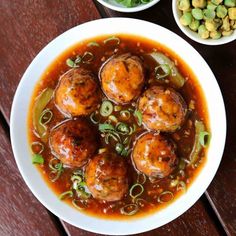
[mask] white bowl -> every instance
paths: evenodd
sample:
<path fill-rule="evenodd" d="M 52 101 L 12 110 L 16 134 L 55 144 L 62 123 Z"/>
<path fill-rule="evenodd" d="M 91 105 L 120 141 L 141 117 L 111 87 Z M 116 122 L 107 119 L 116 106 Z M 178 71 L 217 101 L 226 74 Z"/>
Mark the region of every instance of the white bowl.
<path fill-rule="evenodd" d="M 193 40 L 199 43 L 207 45 L 220 45 L 228 43 L 235 40 L 236 38 L 236 30 L 234 30 L 233 34 L 229 36 L 225 36 L 220 38 L 221 39 L 203 39 L 199 36 L 197 32 L 192 31 L 189 27 L 183 26 L 180 22 L 181 12 L 178 8 L 177 5 L 177 1 L 179 0 L 172 0 L 172 9 L 175 20 L 177 24 L 183 33 Z"/>
<path fill-rule="evenodd" d="M 19 169 L 25 181 L 33 193 L 44 206 L 60 218 L 69 223 L 80 228 L 90 231 L 103 234 L 126 235 L 147 231 L 161 226 L 173 220 L 182 214 L 192 206 L 200 197 L 204 192 L 212 180 L 220 163 L 224 147 L 226 132 L 226 121 L 224 104 L 220 90 L 212 71 L 204 60 L 195 49 L 180 37 L 168 30 L 155 24 L 139 20 L 127 18 L 109 18 L 89 22 L 70 29 L 49 43 L 35 58 L 27 69 L 22 78 L 16 92 L 13 102 L 10 123 L 11 133 L 11 139 L 14 155 Z M 120 221 L 96 218 L 82 213 L 65 203 L 61 202 L 53 192 L 47 185 L 35 167 L 31 163 L 31 155 L 27 135 L 27 118 L 30 101 L 36 83 L 45 70 L 52 61 L 65 50 L 79 41 L 101 35 L 114 35 L 119 33 L 126 34 L 131 34 L 145 37 L 165 45 L 179 55 L 183 60 L 189 64 L 200 83 L 205 94 L 206 99 L 209 111 L 209 120 L 211 128 L 212 136 L 207 159 L 204 167 L 190 187 L 187 192 L 167 207 L 151 215 L 145 217 L 132 220 Z"/>
<path fill-rule="evenodd" d="M 118 3 L 114 0 L 96 0 L 100 3 L 106 7 L 116 11 L 129 13 L 134 12 L 136 12 L 144 10 L 149 8 L 156 4 L 156 3 L 160 1 L 161 0 L 152 0 L 151 2 L 139 5 L 135 7 L 129 7 L 131 8 L 126 7 L 121 4 Z"/>

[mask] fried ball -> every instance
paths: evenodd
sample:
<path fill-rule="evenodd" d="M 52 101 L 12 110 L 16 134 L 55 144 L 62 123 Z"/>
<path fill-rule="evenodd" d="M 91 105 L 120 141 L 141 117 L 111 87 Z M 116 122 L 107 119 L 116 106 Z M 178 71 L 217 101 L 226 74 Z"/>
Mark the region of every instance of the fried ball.
<path fill-rule="evenodd" d="M 121 200 L 128 191 L 128 187 L 127 170 L 123 159 L 122 158 L 111 153 L 101 153 L 103 154 L 96 155 L 89 163 L 86 168 L 85 175 L 87 186 L 91 193 L 94 198 L 107 201 L 116 201 Z"/>
<path fill-rule="evenodd" d="M 87 115 L 93 112 L 97 107 L 101 100 L 101 94 L 97 83 L 96 83 L 94 75 L 88 70 L 81 68 L 76 68 L 70 70 L 61 76 L 60 81 L 56 89 L 55 94 L 55 102 L 57 106 L 61 112 L 68 116 L 74 116 Z"/>
<path fill-rule="evenodd" d="M 174 90 L 170 88 L 166 88 L 159 86 L 153 86 L 147 90 L 139 100 L 138 107 L 142 114 L 142 120 L 146 127 L 152 130 L 167 132 L 173 132 L 181 127 L 185 120 L 187 109 L 186 103 L 180 94 Z"/>
<path fill-rule="evenodd" d="M 139 171 L 150 177 L 154 177 L 163 178 L 169 175 L 173 171 L 177 164 L 177 158 L 175 152 L 176 147 L 172 141 L 168 140 L 163 136 L 159 134 L 155 133 L 146 133 L 139 138 L 135 144 L 132 154 L 132 159 L 135 166 Z"/>
<path fill-rule="evenodd" d="M 94 155 L 98 145 L 97 143 L 96 136 L 93 131 L 89 124 L 83 119 L 77 119 L 73 120 L 69 120 L 63 123 L 54 129 L 50 133 L 49 142 L 51 151 L 57 158 L 61 160 L 62 163 L 68 165 L 72 167 L 81 167 L 86 164 L 91 156 Z"/>
<path fill-rule="evenodd" d="M 109 59 L 101 69 L 100 73 L 100 77 L 102 85 L 102 88 L 107 97 L 115 102 L 120 104 L 124 104 L 128 103 L 136 98 L 140 95 L 142 88 L 144 84 L 144 70 L 141 59 L 137 56 L 127 53 L 128 54 L 123 54 L 119 56 Z"/>

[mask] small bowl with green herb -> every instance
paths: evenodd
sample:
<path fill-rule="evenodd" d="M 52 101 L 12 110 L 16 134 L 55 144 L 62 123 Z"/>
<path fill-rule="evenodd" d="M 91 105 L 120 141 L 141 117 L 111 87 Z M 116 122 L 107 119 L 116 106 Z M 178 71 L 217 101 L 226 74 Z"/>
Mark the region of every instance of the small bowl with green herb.
<path fill-rule="evenodd" d="M 172 0 L 172 8 L 174 17 L 178 26 L 188 37 L 197 42 L 208 45 L 219 45 L 227 43 L 232 41 L 236 39 L 236 0 Z"/>
<path fill-rule="evenodd" d="M 132 12 L 136 12 L 144 10 L 149 8 L 156 4 L 156 3 L 160 1 L 161 0 L 96 0 L 100 3 L 106 7 L 116 11 L 123 12 L 128 12 L 126 13 Z"/>

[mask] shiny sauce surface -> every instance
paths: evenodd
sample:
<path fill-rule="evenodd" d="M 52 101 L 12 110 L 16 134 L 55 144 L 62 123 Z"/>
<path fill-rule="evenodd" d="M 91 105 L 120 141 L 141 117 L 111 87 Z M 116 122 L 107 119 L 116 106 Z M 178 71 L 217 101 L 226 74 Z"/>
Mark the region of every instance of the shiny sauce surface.
<path fill-rule="evenodd" d="M 143 125 L 139 126 L 137 120 L 133 113 L 137 107 L 137 100 L 129 104 L 121 105 L 118 111 L 113 110 L 112 115 L 129 126 L 135 125 L 135 131 L 130 135 L 122 135 L 122 141 L 128 138 L 130 152 L 127 155 L 119 157 L 124 159 L 128 169 L 128 173 L 129 191 L 136 182 L 142 185 L 144 190 L 141 195 L 137 197 L 138 210 L 135 214 L 127 215 L 121 213 L 121 209 L 134 202 L 128 191 L 125 197 L 120 201 L 108 202 L 95 199 L 91 196 L 81 204 L 79 197 L 75 195 L 73 197 L 67 196 L 62 200 L 61 204 L 68 203 L 73 207 L 72 200 L 74 199 L 81 208 L 81 212 L 99 217 L 113 219 L 124 219 L 138 217 L 150 214 L 168 205 L 185 192 L 194 180 L 204 164 L 207 157 L 207 148 L 202 148 L 194 165 L 188 165 L 189 160 L 189 156 L 193 148 L 195 139 L 195 128 L 194 123 L 197 119 L 203 122 L 207 131 L 210 129 L 206 104 L 204 95 L 197 79 L 187 64 L 175 53 L 164 46 L 150 40 L 136 36 L 130 35 L 114 35 L 120 40 L 110 40 L 106 41 L 110 37 L 110 34 L 80 42 L 68 49 L 56 58 L 41 77 L 35 88 L 31 101 L 28 118 L 29 146 L 34 142 L 42 142 L 35 129 L 33 122 L 33 107 L 39 95 L 47 88 L 56 89 L 60 77 L 71 68 L 65 63 L 68 58 L 74 59 L 77 55 L 84 55 L 85 51 L 91 53 L 93 56 L 91 63 L 85 63 L 80 66 L 91 70 L 97 79 L 97 83 L 100 84 L 98 76 L 99 71 L 104 62 L 115 54 L 131 53 L 142 58 L 145 70 L 145 85 L 142 91 L 154 85 L 160 85 L 166 87 L 170 85 L 156 79 L 154 71 L 157 65 L 155 61 L 149 58 L 147 54 L 157 51 L 162 53 L 169 57 L 170 60 L 174 62 L 180 73 L 186 80 L 184 86 L 179 89 L 174 89 L 180 93 L 184 99 L 188 107 L 187 115 L 183 126 L 177 131 L 170 133 L 162 133 L 165 137 L 172 140 L 176 143 L 177 149 L 176 154 L 178 158 L 178 164 L 174 171 L 167 177 L 160 179 L 150 179 L 137 171 L 133 164 L 131 155 L 133 147 L 139 137 L 149 131 Z M 41 154 L 44 159 L 44 163 L 37 166 L 45 181 L 57 195 L 71 190 L 72 186 L 71 177 L 75 171 L 84 171 L 84 167 L 80 168 L 72 168 L 65 166 L 57 179 L 53 181 L 54 175 L 49 165 L 51 159 L 55 159 L 47 140 L 44 144 L 44 149 Z M 48 132 L 62 122 L 70 118 L 66 117 L 55 105 L 53 97 L 44 109 L 50 109 L 53 115 L 51 121 L 46 125 Z M 94 133 L 99 138 L 99 149 L 106 149 L 106 152 L 116 152 L 115 147 L 116 141 L 111 138 L 107 144 L 104 137 L 98 130 L 98 124 L 93 123 L 90 116 L 85 117 L 93 127 Z M 99 123 L 103 123 L 107 121 L 107 117 L 101 116 L 98 107 L 96 114 L 96 119 Z M 129 110 L 131 115 L 128 118 L 120 114 L 120 110 Z M 137 188 L 133 193 L 134 195 L 141 190 Z M 103 100 L 107 100 L 106 96 L 103 94 Z"/>

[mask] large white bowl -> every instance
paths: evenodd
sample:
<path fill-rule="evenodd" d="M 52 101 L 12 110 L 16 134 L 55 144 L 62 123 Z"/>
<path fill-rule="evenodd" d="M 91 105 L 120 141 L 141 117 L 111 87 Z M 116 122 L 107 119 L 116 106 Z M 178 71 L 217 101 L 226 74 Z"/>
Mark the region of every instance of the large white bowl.
<path fill-rule="evenodd" d="M 161 0 L 152 0 L 151 2 L 143 4 L 133 7 L 126 7 L 119 3 L 118 3 L 114 0 L 97 0 L 99 3 L 106 7 L 116 11 L 128 13 L 141 11 L 149 8 L 156 4 L 156 3 L 160 1 Z"/>
<path fill-rule="evenodd" d="M 121 235 L 125 235 L 143 232 L 159 227 L 175 219 L 191 207 L 200 197 L 204 192 L 212 180 L 220 163 L 224 147 L 226 132 L 226 121 L 224 104 L 220 90 L 215 78 L 208 65 L 195 49 L 177 35 L 166 29 L 157 25 L 140 20 L 125 18 L 110 18 L 93 21 L 83 24 L 73 28 L 62 34 L 47 45 L 34 59 L 26 71 L 21 80 L 15 95 L 12 108 L 10 124 L 12 145 L 16 161 L 19 169 L 25 181 L 33 193 L 43 205 L 53 213 L 65 221 L 73 225 L 89 231 L 105 234 Z M 165 45 L 177 53 L 184 61 L 188 63 L 197 77 L 205 94 L 209 111 L 209 115 L 212 137 L 208 153 L 208 157 L 204 167 L 187 192 L 167 207 L 156 213 L 145 217 L 132 220 L 120 221 L 100 219 L 83 214 L 65 203 L 61 202 L 53 192 L 46 184 L 37 170 L 31 163 L 31 155 L 27 138 L 27 116 L 32 93 L 36 83 L 49 64 L 62 52 L 72 45 L 79 41 L 100 35 L 109 34 L 113 35 L 120 33 L 124 33 L 147 37 Z"/>

